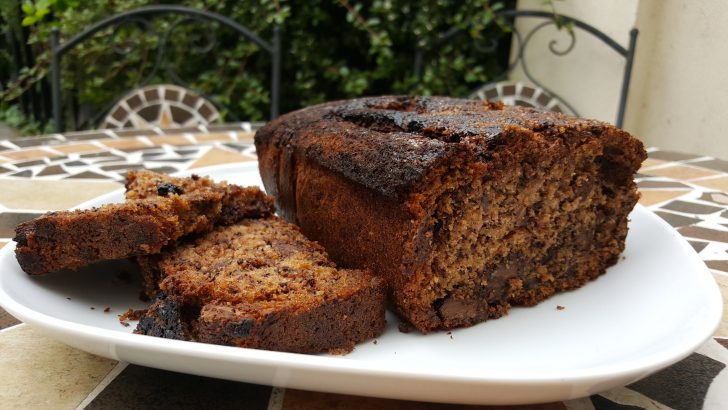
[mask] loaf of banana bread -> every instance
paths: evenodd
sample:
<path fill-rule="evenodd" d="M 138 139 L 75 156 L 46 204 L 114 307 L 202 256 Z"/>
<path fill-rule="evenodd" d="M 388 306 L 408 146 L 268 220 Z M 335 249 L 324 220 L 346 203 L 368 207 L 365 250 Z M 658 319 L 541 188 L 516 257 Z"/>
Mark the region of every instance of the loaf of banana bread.
<path fill-rule="evenodd" d="M 603 122 L 573 118 L 561 114 L 480 101 L 433 97 L 376 97 L 322 104 L 284 115 L 258 130 L 255 139 L 261 175 L 267 192 L 275 197 L 279 214 L 300 226 L 306 236 L 322 244 L 341 266 L 371 269 L 387 280 L 397 312 L 422 332 L 466 326 L 506 314 L 511 305 L 534 305 L 556 292 L 577 288 L 604 273 L 607 267 L 616 263 L 624 247 L 629 213 L 639 199 L 633 176 L 646 156 L 642 143 L 624 131 Z"/>
<path fill-rule="evenodd" d="M 147 257 L 142 269 L 158 271 L 144 274 L 160 278 L 160 294 L 140 320 L 136 332 L 154 336 L 234 346 L 303 353 L 331 352 L 342 353 L 352 350 L 356 343 L 378 336 L 384 329 L 385 298 L 384 281 L 367 271 L 336 268 L 320 245 L 306 239 L 296 227 L 276 217 L 260 219 L 247 219 L 235 225 L 218 227 L 210 233 L 198 237 L 190 243 L 181 244 L 154 257 Z"/>

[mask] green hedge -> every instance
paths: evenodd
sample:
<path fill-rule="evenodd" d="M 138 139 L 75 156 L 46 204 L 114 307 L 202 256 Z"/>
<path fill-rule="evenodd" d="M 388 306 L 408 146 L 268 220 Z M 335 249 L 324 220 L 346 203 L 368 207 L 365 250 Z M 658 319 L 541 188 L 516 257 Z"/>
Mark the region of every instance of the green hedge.
<path fill-rule="evenodd" d="M 222 0 L 186 1 L 173 3 L 216 12 L 235 20 L 267 40 L 271 38 L 273 24 L 280 24 L 283 36 L 282 113 L 321 101 L 368 95 L 408 93 L 462 96 L 502 71 L 507 60 L 507 35 L 501 25 L 491 23 L 494 12 L 506 6 L 513 6 L 513 1 L 465 0 L 416 1 L 412 0 L 382 0 L 366 1 L 346 0 L 242 1 Z M 269 110 L 269 58 L 255 46 L 227 30 L 218 30 L 214 52 L 197 56 L 190 45 L 205 43 L 206 37 L 193 25 L 179 25 L 172 34 L 163 68 L 172 70 L 193 87 L 215 97 L 227 110 L 228 118 L 259 120 L 267 118 Z M 113 40 L 99 34 L 64 56 L 62 78 L 65 97 L 73 97 L 75 113 L 93 112 L 104 108 L 144 78 L 148 71 L 138 70 L 153 59 L 159 40 L 132 25 L 119 30 Z M 51 28 L 60 27 L 64 40 L 105 17 L 152 3 L 142 0 L 37 0 L 22 2 L 22 24 L 30 29 L 29 42 L 36 52 L 37 64 L 22 70 L 20 78 L 10 82 L 2 91 L 3 104 L 13 103 L 24 90 L 47 78 L 49 57 L 47 47 Z M 415 47 L 431 47 L 441 33 L 453 27 L 467 28 L 466 35 L 440 48 L 426 58 L 421 82 L 414 77 L 413 66 Z M 7 1 L 1 11 L 6 30 L 18 30 L 11 24 L 12 1 Z M 498 55 L 483 54 L 482 49 L 489 46 L 493 39 L 504 39 Z M 155 21 L 155 31 L 166 32 L 175 19 L 165 18 Z M 150 82 L 170 82 L 162 70 Z M 113 47 L 130 51 L 123 58 L 112 51 Z"/>

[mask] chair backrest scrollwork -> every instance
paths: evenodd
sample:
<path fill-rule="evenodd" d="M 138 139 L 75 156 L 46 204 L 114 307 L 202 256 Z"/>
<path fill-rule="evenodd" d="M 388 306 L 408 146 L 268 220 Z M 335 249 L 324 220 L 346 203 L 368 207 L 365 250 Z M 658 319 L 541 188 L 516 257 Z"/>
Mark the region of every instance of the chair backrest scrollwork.
<path fill-rule="evenodd" d="M 567 30 L 570 37 L 570 42 L 565 48 L 559 48 L 555 39 L 550 41 L 548 47 L 551 53 L 561 56 L 568 54 L 573 50 L 576 42 L 575 31 L 584 32 L 592 35 L 625 59 L 615 124 L 621 128 L 623 124 L 636 45 L 638 30 L 634 27 L 629 34 L 629 45 L 625 48 L 603 32 L 588 24 L 575 18 L 563 15 L 557 15 L 544 11 L 522 10 L 504 10 L 495 13 L 495 18 L 508 21 L 513 34 L 513 46 L 517 48 L 504 73 L 485 86 L 473 95 L 484 94 L 495 89 L 500 90 L 511 85 L 500 84 L 516 67 L 520 67 L 526 77 L 542 95 L 546 96 L 558 102 L 562 110 L 578 115 L 578 111 L 555 91 L 547 87 L 532 75 L 525 58 L 525 50 L 536 34 L 547 26 L 554 26 L 558 23 L 570 26 L 573 30 Z M 465 30 L 458 28 L 453 28 L 441 34 L 435 44 L 427 48 L 418 47 L 415 53 L 414 74 L 417 79 L 422 78 L 424 63 L 426 56 L 436 52 L 438 48 L 463 34 Z M 515 19 L 526 18 L 545 20 L 533 26 L 526 34 L 520 33 L 515 24 Z M 496 47 L 491 47 L 486 51 L 492 51 Z M 513 87 L 521 86 L 514 83 Z"/>
<path fill-rule="evenodd" d="M 112 38 L 120 28 L 127 24 L 133 24 L 142 29 L 146 35 L 156 38 L 157 46 L 151 71 L 136 84 L 135 88 L 149 85 L 149 81 L 158 73 L 170 43 L 170 35 L 181 25 L 190 23 L 217 24 L 232 30 L 245 39 L 253 43 L 270 56 L 271 60 L 270 87 L 270 119 L 276 118 L 279 114 L 281 58 L 281 35 L 279 26 L 273 26 L 273 37 L 270 42 L 263 39 L 245 27 L 227 17 L 208 11 L 173 5 L 161 5 L 144 7 L 117 14 L 95 23 L 82 32 L 75 35 L 62 44 L 59 29 L 54 29 L 51 34 L 51 77 L 53 116 L 57 132 L 64 131 L 63 102 L 61 95 L 61 62 L 64 55 L 97 33 L 108 28 L 113 28 Z M 189 44 L 189 50 L 199 54 L 208 52 L 216 46 L 214 35 L 204 34 L 198 44 Z M 151 20 L 163 15 L 178 15 L 182 18 L 174 22 L 163 32 L 157 31 Z M 164 73 L 173 83 L 189 89 L 214 102 L 214 98 L 194 89 L 170 69 Z M 112 43 L 111 50 L 115 53 L 123 56 L 130 51 Z M 99 115 L 105 114 L 119 100 L 111 102 Z"/>

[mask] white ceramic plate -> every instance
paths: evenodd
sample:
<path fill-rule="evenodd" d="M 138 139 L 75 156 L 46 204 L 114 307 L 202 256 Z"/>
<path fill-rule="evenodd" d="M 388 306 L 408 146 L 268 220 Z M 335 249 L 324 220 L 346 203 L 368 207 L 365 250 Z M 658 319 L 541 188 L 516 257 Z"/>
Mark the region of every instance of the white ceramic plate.
<path fill-rule="evenodd" d="M 555 401 L 584 396 L 633 382 L 690 354 L 714 332 L 722 312 L 721 295 L 709 271 L 691 248 L 670 226 L 639 205 L 632 214 L 625 258 L 597 280 L 576 291 L 560 294 L 532 308 L 514 308 L 508 316 L 469 328 L 426 335 L 398 332 L 396 319 L 389 314 L 387 330 L 376 340 L 360 344 L 347 356 L 305 355 L 192 343 L 131 334 L 134 326 L 122 327 L 116 315 L 131 307 L 141 308 L 138 283 L 127 279 L 134 266 L 115 262 L 68 274 L 30 277 L 20 270 L 10 244 L 0 251 L 0 303 L 11 314 L 74 347 L 109 358 L 175 371 L 262 384 L 331 392 L 415 400 L 460 403 L 507 404 Z M 250 163 L 196 170 L 215 179 L 244 184 L 260 184 L 256 163 Z M 83 208 L 123 199 L 123 194 L 120 190 L 84 204 Z"/>

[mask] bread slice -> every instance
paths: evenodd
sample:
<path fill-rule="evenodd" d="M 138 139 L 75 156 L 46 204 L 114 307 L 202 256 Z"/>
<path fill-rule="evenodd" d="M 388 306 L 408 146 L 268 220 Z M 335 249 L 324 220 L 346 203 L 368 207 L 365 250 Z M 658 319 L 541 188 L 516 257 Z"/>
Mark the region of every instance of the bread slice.
<path fill-rule="evenodd" d="M 245 218 L 266 217 L 274 212 L 273 198 L 266 195 L 257 187 L 244 187 L 228 183 L 224 181 L 215 183 L 211 179 L 194 174 L 186 178 L 174 177 L 145 170 L 128 171 L 126 185 L 126 200 L 132 200 L 152 198 L 170 192 L 178 191 L 184 193 L 216 192 L 222 195 L 220 212 L 215 223 L 225 225 L 235 223 Z"/>
<path fill-rule="evenodd" d="M 306 239 L 297 227 L 276 217 L 261 219 L 247 219 L 236 225 L 219 227 L 187 244 L 182 244 L 153 258 L 145 258 L 144 269 L 158 271 L 147 275 L 159 277 L 161 293 L 142 317 L 136 330 L 140 334 L 226 345 L 292 352 L 311 353 L 326 351 L 341 353 L 350 351 L 356 343 L 378 336 L 384 329 L 385 296 L 384 281 L 367 271 L 336 268 L 320 245 Z"/>
<path fill-rule="evenodd" d="M 398 313 L 422 332 L 471 325 L 506 314 L 511 305 L 533 305 L 558 292 L 577 288 L 604 273 L 607 267 L 617 262 L 626 242 L 628 216 L 639 198 L 633 176 L 647 155 L 641 142 L 626 132 L 604 122 L 569 117 L 562 114 L 481 101 L 446 98 L 393 96 L 333 102 L 282 115 L 257 131 L 255 141 L 262 178 L 268 193 L 276 197 L 278 214 L 300 226 L 306 236 L 322 244 L 336 262 L 346 267 L 369 268 L 387 280 Z"/>
<path fill-rule="evenodd" d="M 29 274 L 43 274 L 67 268 L 73 269 L 98 261 L 158 253 L 164 247 L 186 235 L 210 231 L 217 223 L 232 223 L 245 217 L 269 215 L 273 211 L 271 200 L 257 188 L 243 188 L 232 185 L 212 183 L 209 179 L 195 176 L 191 178 L 174 178 L 148 172 L 131 173 L 126 202 L 85 210 L 52 212 L 16 226 L 16 257 L 22 269 Z"/>

